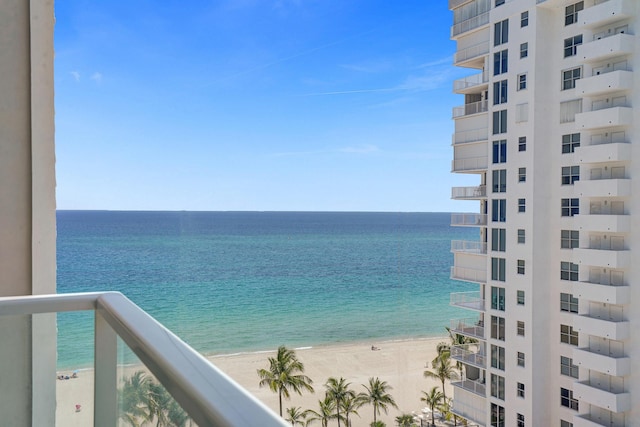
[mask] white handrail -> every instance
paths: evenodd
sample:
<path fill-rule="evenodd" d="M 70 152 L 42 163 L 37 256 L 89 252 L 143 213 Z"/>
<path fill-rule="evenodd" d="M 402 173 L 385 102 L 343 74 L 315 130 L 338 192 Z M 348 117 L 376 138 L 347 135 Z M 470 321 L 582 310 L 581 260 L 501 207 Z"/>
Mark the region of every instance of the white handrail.
<path fill-rule="evenodd" d="M 67 311 L 96 310 L 96 318 L 103 318 L 133 351 L 189 415 L 197 425 L 227 427 L 256 425 L 286 427 L 287 423 L 188 345 L 123 295 L 116 292 L 27 296 L 0 298 L 0 315 L 12 315 Z"/>

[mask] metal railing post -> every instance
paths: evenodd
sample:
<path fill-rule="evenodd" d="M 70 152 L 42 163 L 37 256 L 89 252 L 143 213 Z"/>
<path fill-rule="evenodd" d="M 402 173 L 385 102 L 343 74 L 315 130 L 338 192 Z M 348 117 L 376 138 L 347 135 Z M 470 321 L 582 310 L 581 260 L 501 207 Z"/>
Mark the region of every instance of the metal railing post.
<path fill-rule="evenodd" d="M 102 316 L 99 310 L 95 310 L 95 344 L 94 401 L 94 427 L 113 427 L 117 425 L 118 417 L 117 378 L 117 337 L 116 333 Z"/>

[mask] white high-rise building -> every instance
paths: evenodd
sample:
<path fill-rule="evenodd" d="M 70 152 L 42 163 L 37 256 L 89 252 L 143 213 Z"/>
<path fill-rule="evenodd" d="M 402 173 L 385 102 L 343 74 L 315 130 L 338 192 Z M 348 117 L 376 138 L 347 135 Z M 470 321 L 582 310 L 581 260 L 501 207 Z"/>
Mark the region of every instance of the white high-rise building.
<path fill-rule="evenodd" d="M 464 97 L 464 105 L 454 108 L 453 172 L 477 174 L 478 186 L 452 189 L 453 199 L 479 200 L 479 214 L 453 214 L 452 225 L 480 227 L 478 242 L 452 241 L 453 263 L 451 278 L 479 284 L 477 292 L 452 294 L 451 304 L 469 309 L 469 318 L 452 320 L 452 330 L 477 341 L 452 348 L 452 357 L 464 364 L 464 378 L 454 382 L 454 412 L 480 426 L 611 426 L 640 426 L 640 310 L 640 263 L 633 263 L 634 250 L 640 251 L 640 192 L 633 193 L 633 179 L 640 179 L 640 153 L 631 146 L 640 140 L 640 85 L 633 71 L 640 70 L 640 43 L 635 33 L 640 31 L 640 0 L 448 0 L 455 19 L 450 33 L 457 44 L 454 65 L 475 70 L 469 77 L 454 82 L 454 91 Z"/>

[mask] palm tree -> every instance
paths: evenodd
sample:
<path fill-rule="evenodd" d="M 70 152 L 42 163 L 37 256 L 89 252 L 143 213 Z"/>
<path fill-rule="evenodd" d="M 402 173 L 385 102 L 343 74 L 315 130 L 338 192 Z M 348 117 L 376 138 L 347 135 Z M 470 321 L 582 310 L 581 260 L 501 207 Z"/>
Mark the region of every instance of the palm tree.
<path fill-rule="evenodd" d="M 335 406 L 335 400 L 326 394 L 324 400 L 319 400 L 319 410 L 318 412 L 311 410 L 305 411 L 308 417 L 308 424 L 309 424 L 315 421 L 321 421 L 321 427 L 328 427 L 328 422 L 336 416 L 333 414 Z"/>
<path fill-rule="evenodd" d="M 336 405 L 335 406 L 337 413 L 336 417 L 338 422 L 338 427 L 340 427 L 340 419 L 341 421 L 340 409 L 344 400 L 350 398 L 355 399 L 356 396 L 354 391 L 349 390 L 350 383 L 346 382 L 346 380 L 340 376 L 339 380 L 334 377 L 330 377 L 325 385 L 326 389 L 326 394 L 335 401 Z"/>
<path fill-rule="evenodd" d="M 397 409 L 398 407 L 393 398 L 393 397 L 387 392 L 393 388 L 384 381 L 380 381 L 378 377 L 374 378 L 372 376 L 369 380 L 369 387 L 364 385 L 366 392 L 361 393 L 357 396 L 365 403 L 372 404 L 374 409 L 374 419 L 373 423 L 377 423 L 377 415 L 380 414 L 380 409 L 384 410 L 385 414 L 388 412 L 388 407 L 391 406 Z"/>
<path fill-rule="evenodd" d="M 307 415 L 307 411 L 302 411 L 301 407 L 291 407 L 286 410 L 288 416 L 286 419 L 286 421 L 290 422 L 292 426 L 300 425 L 305 427 L 305 419 Z"/>
<path fill-rule="evenodd" d="M 121 402 L 121 417 L 125 422 L 133 427 L 140 427 L 146 421 L 150 419 L 149 402 L 148 396 L 149 394 L 149 386 L 152 380 L 142 371 L 137 371 L 130 377 L 124 379 L 123 386 L 119 391 Z"/>
<path fill-rule="evenodd" d="M 437 386 L 433 386 L 429 393 L 423 391 L 423 396 L 420 400 L 426 403 L 430 407 L 431 413 L 432 422 L 432 426 L 435 426 L 434 409 L 443 399 L 444 397 L 443 393 L 442 393 L 437 390 Z"/>
<path fill-rule="evenodd" d="M 156 427 L 165 427 L 170 425 L 170 422 L 168 418 L 168 410 L 170 405 L 173 400 L 172 396 L 167 391 L 163 386 L 155 382 L 151 381 L 149 384 L 148 399 L 149 416 L 151 420 L 155 417 L 157 420 Z"/>
<path fill-rule="evenodd" d="M 370 427 L 386 427 L 386 424 L 384 422 L 380 421 L 375 421 L 370 424 Z"/>
<path fill-rule="evenodd" d="M 396 417 L 395 420 L 398 425 L 398 427 L 416 427 L 416 425 L 413 418 L 413 415 L 409 414 L 403 414 L 401 415 Z"/>
<path fill-rule="evenodd" d="M 341 401 L 341 408 L 345 416 L 345 423 L 346 427 L 350 427 L 351 423 L 349 417 L 350 414 L 354 414 L 359 416 L 357 409 L 361 407 L 365 402 L 357 396 L 348 396 Z"/>
<path fill-rule="evenodd" d="M 440 379 L 442 386 L 442 394 L 446 400 L 445 383 L 446 380 L 457 379 L 459 375 L 455 372 L 455 368 L 452 366 L 450 357 L 448 353 L 444 353 L 437 357 L 432 364 L 433 372 L 428 370 L 424 370 L 424 377 L 429 378 Z"/>
<path fill-rule="evenodd" d="M 303 388 L 313 393 L 314 389 L 311 385 L 313 381 L 307 376 L 302 374 L 304 371 L 304 364 L 298 360 L 293 350 L 289 350 L 284 346 L 279 346 L 276 357 L 268 359 L 270 365 L 269 369 L 262 369 L 256 370 L 260 379 L 259 387 L 268 386 L 273 392 L 277 392 L 279 397 L 279 405 L 280 415 L 282 418 L 282 401 L 283 397 L 289 400 L 290 396 L 289 388 L 290 389 L 301 395 Z"/>

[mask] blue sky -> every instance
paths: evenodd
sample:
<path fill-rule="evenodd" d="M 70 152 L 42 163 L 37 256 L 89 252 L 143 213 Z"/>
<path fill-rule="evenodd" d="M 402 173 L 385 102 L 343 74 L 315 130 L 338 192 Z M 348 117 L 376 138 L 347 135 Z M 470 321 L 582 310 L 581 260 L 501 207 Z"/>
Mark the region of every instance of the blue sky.
<path fill-rule="evenodd" d="M 474 71 L 456 70 L 450 63 L 456 44 L 448 39 L 452 19 L 445 0 L 308 0 L 120 1 L 67 0 L 56 2 L 55 58 L 57 191 L 58 209 L 192 210 L 423 211 L 475 211 L 477 205 L 450 201 L 450 186 L 479 184 L 476 176 L 450 175 L 452 122 L 450 109 L 464 100 L 451 92 L 452 81 Z"/>

